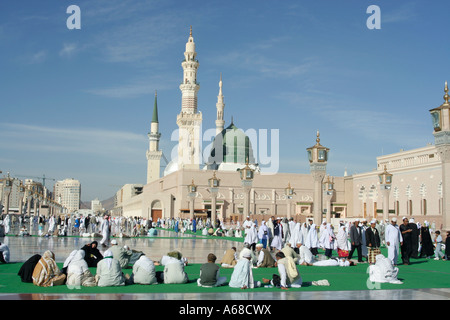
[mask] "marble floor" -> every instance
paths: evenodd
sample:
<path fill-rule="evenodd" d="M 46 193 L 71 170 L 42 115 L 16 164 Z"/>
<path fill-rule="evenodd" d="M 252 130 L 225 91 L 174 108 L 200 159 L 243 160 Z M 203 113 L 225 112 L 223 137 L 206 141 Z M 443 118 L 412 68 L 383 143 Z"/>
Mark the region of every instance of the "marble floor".
<path fill-rule="evenodd" d="M 291 292 L 287 291 L 262 293 L 249 292 L 235 293 L 190 293 L 182 294 L 178 293 L 158 294 L 100 294 L 96 295 L 76 294 L 63 295 L 45 294 L 0 294 L 0 300 L 450 300 L 450 287 L 445 289 L 391 290 L 342 291 L 300 292 Z M 143 252 L 153 260 L 158 260 L 169 251 L 178 250 L 192 263 L 204 263 L 208 254 L 212 252 L 216 254 L 219 261 L 222 257 L 224 251 L 233 246 L 242 249 L 242 243 L 215 239 L 206 239 L 189 235 L 180 235 L 176 239 L 173 232 L 165 231 L 160 231 L 156 238 L 117 238 L 119 245 L 127 245 L 132 249 Z M 53 251 L 57 262 L 63 262 L 72 250 L 81 248 L 85 244 L 94 240 L 93 238 L 66 237 L 7 237 L 0 238 L 0 242 L 5 243 L 9 246 L 11 254 L 10 262 L 23 262 L 35 254 L 41 254 L 47 250 Z"/>

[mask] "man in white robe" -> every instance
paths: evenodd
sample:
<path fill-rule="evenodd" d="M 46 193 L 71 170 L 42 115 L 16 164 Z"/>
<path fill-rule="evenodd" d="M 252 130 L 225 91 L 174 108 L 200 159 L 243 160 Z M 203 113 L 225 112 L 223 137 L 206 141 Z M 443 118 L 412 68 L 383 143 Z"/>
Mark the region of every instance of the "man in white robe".
<path fill-rule="evenodd" d="M 244 242 L 248 243 L 252 249 L 253 250 L 255 250 L 255 247 L 259 240 L 258 237 L 258 232 L 256 228 L 256 224 L 254 223 L 253 222 L 249 229 L 248 227 L 246 230 L 246 234 L 245 237 Z"/>
<path fill-rule="evenodd" d="M 297 263 L 300 265 L 306 266 L 311 265 L 314 263 L 314 257 L 309 248 L 302 244 L 303 243 L 298 242 L 296 245 L 299 251 L 299 257 Z"/>
<path fill-rule="evenodd" d="M 302 232 L 300 223 L 296 223 L 292 230 L 290 239 L 288 241 L 289 243 L 294 244 L 299 243 L 297 242 L 304 243 L 303 233 Z"/>
<path fill-rule="evenodd" d="M 107 247 L 108 243 L 109 245 L 110 237 L 110 225 L 109 223 L 108 216 L 105 215 L 102 222 L 101 221 L 100 229 L 102 236 L 103 236 L 101 242 L 100 240 L 100 244 L 104 247 Z"/>
<path fill-rule="evenodd" d="M 380 254 L 376 256 L 376 263 L 369 266 L 369 280 L 372 282 L 388 283 L 399 284 L 403 284 L 397 277 L 399 269 L 393 266 L 391 260 L 387 258 Z"/>
<path fill-rule="evenodd" d="M 244 235 L 247 235 L 248 230 L 249 230 L 253 223 L 250 219 L 250 218 L 251 217 L 247 216 L 245 221 L 244 221 L 242 226 L 244 230 Z"/>
<path fill-rule="evenodd" d="M 316 226 L 313 222 L 313 224 L 311 224 L 310 229 L 308 233 L 308 235 L 305 241 L 305 246 L 310 250 L 313 255 L 317 255 L 318 254 L 318 250 L 317 249 L 319 245 L 318 243 L 318 239 Z"/>
<path fill-rule="evenodd" d="M 399 252 L 399 245 L 402 245 L 403 241 L 403 239 L 400 231 L 399 228 L 396 224 L 397 220 L 394 216 L 391 220 L 391 224 L 387 225 L 385 231 L 385 239 L 386 245 L 388 249 L 388 257 L 391 261 L 393 266 L 396 266 Z"/>
<path fill-rule="evenodd" d="M 235 288 L 247 289 L 248 288 L 252 289 L 261 285 L 260 281 L 255 282 L 253 278 L 251 256 L 249 252 L 246 252 L 243 256 L 237 263 L 234 268 L 229 284 L 230 287 Z"/>
<path fill-rule="evenodd" d="M 280 281 L 279 285 L 282 290 L 287 290 L 291 287 L 294 288 L 300 288 L 302 284 L 302 280 L 301 276 L 298 271 L 296 265 L 291 257 L 286 257 L 282 252 L 278 252 L 275 257 L 277 261 L 278 273 L 279 273 Z M 274 279 L 270 280 L 262 278 L 264 283 L 270 283 L 275 286 Z"/>

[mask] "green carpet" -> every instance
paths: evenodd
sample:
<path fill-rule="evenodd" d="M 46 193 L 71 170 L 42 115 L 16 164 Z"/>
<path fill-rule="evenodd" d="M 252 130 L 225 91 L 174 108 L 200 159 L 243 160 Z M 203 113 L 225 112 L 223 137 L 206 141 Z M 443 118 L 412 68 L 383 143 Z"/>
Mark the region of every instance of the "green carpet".
<path fill-rule="evenodd" d="M 383 289 L 411 289 L 434 288 L 450 288 L 450 263 L 446 261 L 439 261 L 423 259 L 413 260 L 409 266 L 399 265 L 399 278 L 404 284 L 390 284 L 370 283 L 368 275 L 368 264 L 359 264 L 353 267 L 331 267 L 297 266 L 305 284 L 300 288 L 290 288 L 291 291 L 337 291 Z M 37 287 L 29 283 L 23 283 L 17 274 L 22 263 L 0 264 L 0 293 L 31 293 L 64 294 L 74 293 L 79 294 L 124 293 L 189 293 L 212 292 L 220 293 L 229 292 L 241 292 L 241 289 L 231 288 L 227 285 L 215 288 L 206 288 L 198 287 L 196 281 L 199 274 L 200 264 L 187 265 L 185 269 L 190 279 L 188 284 L 172 284 L 140 285 L 136 284 L 119 287 L 83 287 L 79 289 L 69 289 L 66 285 L 46 288 Z M 272 274 L 277 273 L 277 268 L 264 268 L 262 269 L 253 269 L 254 279 L 271 278 Z M 313 286 L 307 282 L 327 279 L 331 286 Z M 277 291 L 281 289 L 260 287 L 251 290 L 255 292 L 265 292 Z M 220 268 L 221 276 L 226 276 L 230 280 L 233 269 Z M 158 265 L 155 271 L 162 271 L 163 267 Z M 132 269 L 125 269 L 123 273 L 131 273 Z M 91 272 L 95 275 L 96 269 L 91 267 Z M 61 268 L 63 264 L 57 264 Z"/>

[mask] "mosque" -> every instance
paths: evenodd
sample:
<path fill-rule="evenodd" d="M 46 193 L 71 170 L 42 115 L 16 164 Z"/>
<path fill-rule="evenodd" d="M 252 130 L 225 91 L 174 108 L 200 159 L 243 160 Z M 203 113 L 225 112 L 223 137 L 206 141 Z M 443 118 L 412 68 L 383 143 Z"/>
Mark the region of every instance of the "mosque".
<path fill-rule="evenodd" d="M 316 132 L 316 141 L 312 147 L 305 146 L 310 161 L 310 174 L 288 173 L 278 173 L 266 174 L 260 170 L 255 158 L 250 137 L 232 122 L 225 128 L 224 114 L 225 108 L 222 77 L 219 82 L 219 91 L 216 105 L 217 117 L 215 122 L 216 132 L 206 161 L 203 161 L 202 138 L 202 114 L 197 107 L 197 96 L 200 86 L 197 80 L 198 61 L 191 27 L 182 62 L 183 76 L 180 86 L 181 94 L 181 110 L 176 119 L 179 131 L 178 146 L 178 156 L 170 161 L 162 173 L 160 168 L 163 152 L 159 146 L 160 135 L 159 128 L 157 97 L 156 92 L 149 136 L 149 147 L 146 153 L 147 161 L 147 184 L 126 184 L 116 193 L 116 203 L 112 215 L 139 216 L 155 220 L 159 218 L 183 218 L 206 217 L 228 221 L 243 221 L 248 216 L 259 221 L 275 217 L 291 217 L 300 223 L 311 217 L 318 224 L 324 219 L 335 223 L 340 220 L 367 219 L 385 220 L 394 216 L 401 221 L 402 217 L 414 217 L 416 222 L 429 221 L 436 229 L 450 230 L 450 108 L 447 83 L 445 89 L 444 103 L 440 107 L 430 110 L 434 125 L 435 144 L 415 149 L 377 157 L 377 168 L 370 172 L 331 178 L 326 172 L 329 149 L 321 144 L 320 132 Z"/>

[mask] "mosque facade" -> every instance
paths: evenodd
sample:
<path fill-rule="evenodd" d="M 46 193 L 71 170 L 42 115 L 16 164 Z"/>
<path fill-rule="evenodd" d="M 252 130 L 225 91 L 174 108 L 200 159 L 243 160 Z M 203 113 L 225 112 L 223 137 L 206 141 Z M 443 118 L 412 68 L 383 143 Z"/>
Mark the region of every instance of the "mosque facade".
<path fill-rule="evenodd" d="M 197 105 L 197 96 L 200 86 L 197 80 L 198 61 L 191 27 L 182 62 L 183 76 L 180 86 L 181 96 L 181 112 L 175 117 L 179 130 L 178 157 L 170 161 L 162 173 L 160 169 L 163 152 L 159 147 L 159 127 L 157 97 L 156 93 L 149 137 L 149 148 L 146 153 L 148 163 L 147 170 L 147 183 L 143 185 L 125 185 L 116 193 L 116 207 L 112 211 L 113 215 L 138 216 L 155 220 L 159 218 L 176 218 L 211 217 L 226 221 L 243 221 L 248 216 L 259 221 L 275 217 L 291 217 L 300 222 L 312 217 L 316 223 L 321 223 L 323 218 L 335 223 L 340 220 L 367 219 L 388 219 L 394 216 L 401 221 L 403 217 L 414 217 L 416 222 L 430 221 L 437 229 L 450 230 L 450 205 L 445 204 L 450 198 L 446 195 L 445 188 L 450 182 L 450 169 L 444 170 L 450 160 L 446 159 L 450 143 L 444 139 L 443 143 L 383 156 L 376 158 L 377 168 L 371 172 L 335 177 L 326 176 L 327 148 L 321 146 L 318 132 L 315 146 L 307 149 L 310 156 L 311 174 L 279 173 L 266 174 L 260 171 L 256 163 L 250 138 L 232 121 L 227 127 L 224 120 L 225 107 L 222 77 L 219 82 L 219 92 L 216 105 L 216 137 L 212 143 L 208 159 L 203 163 L 201 141 L 202 114 Z M 444 118 L 439 120 L 442 125 L 435 128 L 435 138 L 443 140 L 441 131 L 450 130 L 445 127 L 448 115 L 448 89 L 446 84 L 446 100 L 439 110 Z M 389 185 L 383 184 L 379 177 L 383 172 L 391 174 L 393 179 Z M 247 180 L 240 175 L 243 168 L 251 169 L 252 178 Z M 313 157 L 315 151 L 318 157 Z"/>

